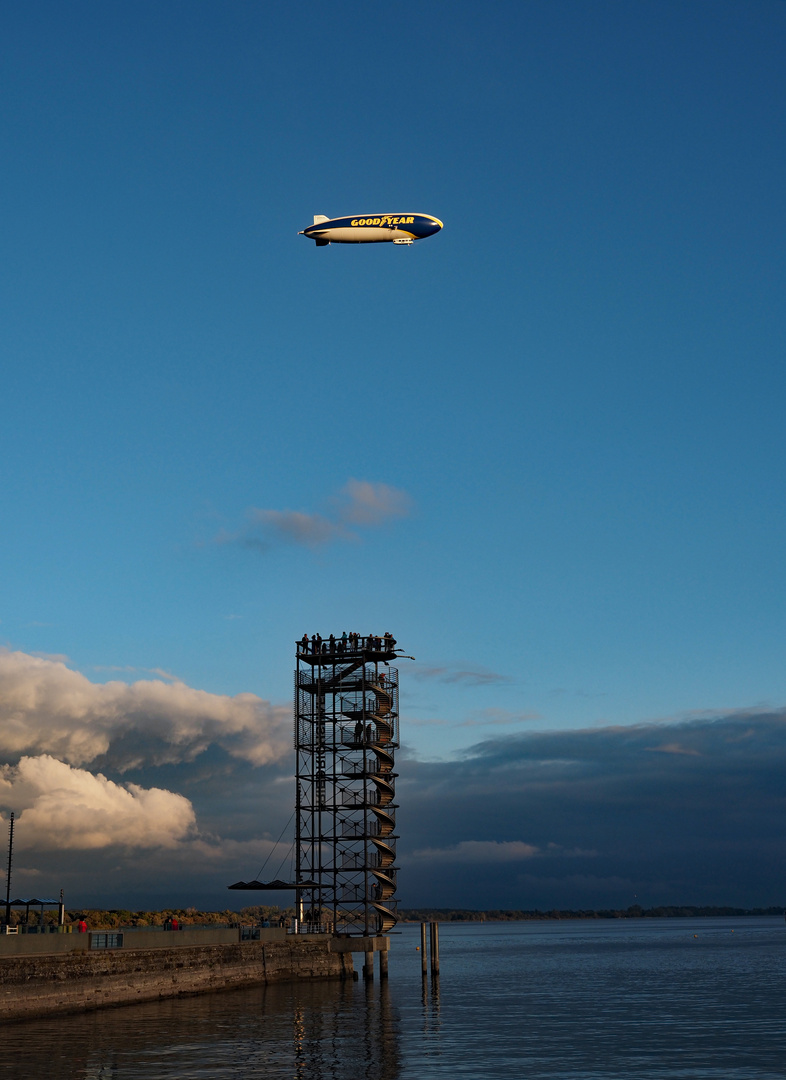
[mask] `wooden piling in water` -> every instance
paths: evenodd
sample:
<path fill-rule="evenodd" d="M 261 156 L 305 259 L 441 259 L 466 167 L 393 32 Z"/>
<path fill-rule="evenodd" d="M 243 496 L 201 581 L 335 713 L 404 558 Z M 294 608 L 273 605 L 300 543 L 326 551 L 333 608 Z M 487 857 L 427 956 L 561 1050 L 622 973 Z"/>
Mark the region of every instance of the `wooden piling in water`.
<path fill-rule="evenodd" d="M 430 923 L 431 939 L 431 969 L 432 975 L 439 975 L 439 935 L 437 922 Z"/>
<path fill-rule="evenodd" d="M 421 922 L 421 945 L 420 949 L 421 953 L 421 965 L 422 975 L 425 977 L 427 973 L 427 943 L 426 922 Z"/>

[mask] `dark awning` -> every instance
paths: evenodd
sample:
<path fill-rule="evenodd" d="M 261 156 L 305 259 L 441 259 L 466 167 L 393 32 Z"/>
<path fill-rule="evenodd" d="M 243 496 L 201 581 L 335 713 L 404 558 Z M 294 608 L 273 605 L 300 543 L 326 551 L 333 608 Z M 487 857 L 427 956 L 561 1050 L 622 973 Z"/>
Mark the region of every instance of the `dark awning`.
<path fill-rule="evenodd" d="M 9 902 L 11 906 L 15 906 L 52 905 L 57 906 L 61 901 L 53 899 L 32 898 L 28 899 L 22 898 L 17 898 Z"/>
<path fill-rule="evenodd" d="M 314 881 L 286 882 L 279 879 L 276 879 L 268 883 L 264 883 L 257 880 L 247 882 L 239 881 L 227 887 L 231 890 L 262 891 L 275 891 L 304 889 L 318 887 L 318 883 Z"/>

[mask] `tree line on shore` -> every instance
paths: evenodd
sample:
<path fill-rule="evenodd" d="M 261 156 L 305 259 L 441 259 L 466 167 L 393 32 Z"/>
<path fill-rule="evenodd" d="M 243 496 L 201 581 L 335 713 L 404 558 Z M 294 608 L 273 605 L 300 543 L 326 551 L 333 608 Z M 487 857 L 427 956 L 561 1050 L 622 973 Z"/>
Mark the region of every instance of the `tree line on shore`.
<path fill-rule="evenodd" d="M 294 916 L 294 907 L 282 909 L 276 906 L 256 905 L 242 909 L 238 912 L 227 909 L 222 911 L 203 911 L 192 907 L 163 909 L 159 911 L 135 911 L 127 909 L 102 909 L 82 908 L 68 909 L 65 913 L 65 925 L 75 925 L 84 920 L 90 930 L 113 930 L 123 928 L 153 928 L 162 927 L 174 918 L 181 927 L 194 926 L 202 927 L 207 926 L 217 927 L 242 924 L 259 924 L 267 921 L 276 926 L 280 918 L 288 919 Z M 25 919 L 25 910 L 17 908 L 11 912 L 11 926 L 23 923 Z M 44 925 L 56 925 L 58 918 L 57 909 L 44 911 Z M 30 925 L 39 925 L 41 920 L 39 909 L 34 906 L 30 909 L 29 921 Z"/>
<path fill-rule="evenodd" d="M 753 908 L 749 909 L 726 906 L 663 905 L 646 909 L 637 904 L 624 909 L 562 909 L 540 910 L 495 909 L 479 910 L 449 909 L 399 909 L 399 917 L 401 922 L 477 922 L 492 921 L 496 922 L 540 920 L 699 917 L 740 916 L 780 916 L 784 914 L 784 907 Z"/>
<path fill-rule="evenodd" d="M 743 908 L 728 906 L 663 905 L 649 908 L 633 905 L 623 909 L 520 909 L 453 909 L 443 908 L 399 909 L 399 920 L 403 923 L 438 922 L 500 922 L 538 920 L 700 917 L 737 916 L 784 916 L 784 907 Z M 227 926 L 269 923 L 275 926 L 283 919 L 287 924 L 296 914 L 293 906 L 282 908 L 270 905 L 252 905 L 239 910 L 203 911 L 192 907 L 163 909 L 159 911 L 134 911 L 126 909 L 69 909 L 65 915 L 66 924 L 77 924 L 83 919 L 90 930 L 111 930 L 123 928 L 151 928 L 162 927 L 175 917 L 181 927 L 194 926 Z M 44 911 L 44 924 L 57 923 L 57 910 Z M 12 925 L 24 921 L 24 910 L 15 909 L 12 914 Z M 35 907 L 30 913 L 30 924 L 40 924 L 40 915 Z"/>

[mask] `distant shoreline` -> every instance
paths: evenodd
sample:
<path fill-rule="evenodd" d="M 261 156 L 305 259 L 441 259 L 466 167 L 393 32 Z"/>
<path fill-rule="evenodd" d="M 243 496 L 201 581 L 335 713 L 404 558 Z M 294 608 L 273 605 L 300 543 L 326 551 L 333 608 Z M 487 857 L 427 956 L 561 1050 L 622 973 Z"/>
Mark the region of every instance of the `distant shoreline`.
<path fill-rule="evenodd" d="M 442 908 L 398 908 L 398 924 L 415 924 L 425 922 L 460 923 L 624 919 L 645 918 L 781 917 L 786 913 L 783 906 L 744 908 L 728 906 L 664 905 L 649 908 L 633 905 L 625 909 L 464 909 Z M 275 905 L 253 905 L 243 908 L 238 912 L 227 909 L 220 912 L 199 910 L 195 908 L 171 908 L 155 911 L 145 910 L 79 908 L 66 910 L 66 924 L 75 924 L 84 919 L 89 930 L 162 929 L 174 916 L 181 928 L 206 927 L 223 928 L 241 925 L 286 925 L 295 913 L 293 907 L 281 908 Z M 45 926 L 54 927 L 58 912 L 49 910 L 42 916 Z M 34 933 L 42 923 L 41 915 L 31 910 L 29 922 Z M 25 922 L 24 913 L 16 908 L 12 914 L 12 924 L 20 925 Z"/>
<path fill-rule="evenodd" d="M 786 910 L 782 907 L 753 908 L 749 909 L 726 906 L 676 906 L 666 905 L 649 908 L 634 905 L 625 909 L 534 910 L 496 909 L 483 910 L 449 909 L 399 909 L 399 923 L 440 922 L 500 922 L 523 921 L 550 921 L 578 919 L 683 918 L 745 916 L 770 916 L 783 917 Z"/>

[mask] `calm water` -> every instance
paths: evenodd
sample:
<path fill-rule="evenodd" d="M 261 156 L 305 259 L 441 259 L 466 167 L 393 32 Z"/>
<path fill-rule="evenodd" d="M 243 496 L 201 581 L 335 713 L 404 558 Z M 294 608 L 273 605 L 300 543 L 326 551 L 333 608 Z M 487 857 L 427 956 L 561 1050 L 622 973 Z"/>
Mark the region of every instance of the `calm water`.
<path fill-rule="evenodd" d="M 546 1078 L 656 1080 L 751 1080 L 786 1077 L 786 924 L 778 919 L 717 919 L 442 925 L 440 931 L 441 978 L 438 986 L 421 982 L 418 926 L 406 926 L 393 940 L 389 982 L 265 987 L 0 1027 L 0 1076 L 28 1080 L 40 1077 L 139 1080 L 262 1080 L 426 1080 L 451 1077 L 539 1080 Z"/>

